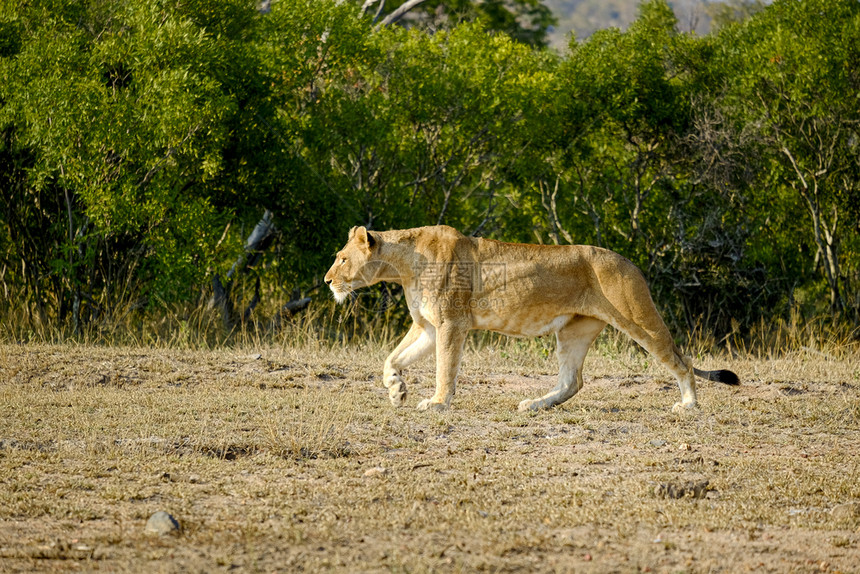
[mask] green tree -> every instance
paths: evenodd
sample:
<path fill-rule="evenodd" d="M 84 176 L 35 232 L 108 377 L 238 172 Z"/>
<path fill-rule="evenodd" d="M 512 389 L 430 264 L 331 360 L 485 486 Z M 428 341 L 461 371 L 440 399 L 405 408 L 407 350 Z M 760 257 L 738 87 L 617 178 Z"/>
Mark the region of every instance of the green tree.
<path fill-rule="evenodd" d="M 50 263 L 75 299 L 75 320 L 82 297 L 94 304 L 100 287 L 108 298 L 97 305 L 110 305 L 122 289 L 105 274 L 96 278 L 94 270 L 111 259 L 122 262 L 123 256 L 144 251 L 144 264 L 154 264 L 155 296 L 166 297 L 187 284 L 213 243 L 213 209 L 204 183 L 215 177 L 222 167 L 220 150 L 226 138 L 222 120 L 235 106 L 220 90 L 219 82 L 206 72 L 218 56 L 205 35 L 190 22 L 174 16 L 155 3 L 112 6 L 80 2 L 22 8 L 29 29 L 20 53 L 4 61 L 2 97 L 5 103 L 0 121 L 15 138 L 14 147 L 29 150 L 34 160 L 26 174 L 25 193 L 59 198 L 67 230 L 58 248 L 63 254 Z M 109 253 L 111 244 L 140 243 L 145 235 L 147 245 L 134 248 L 123 244 L 123 253 Z"/>
<path fill-rule="evenodd" d="M 765 0 L 728 0 L 726 1 L 709 3 L 705 8 L 706 13 L 710 16 L 713 30 L 717 30 L 735 23 L 748 19 L 765 8 L 766 4 Z"/>
<path fill-rule="evenodd" d="M 7 49 L 0 64 L 2 110 L 0 115 L 7 166 L 3 176 L 15 180 L 4 214 L 12 246 L 10 256 L 32 252 L 34 261 L 22 277 L 39 308 L 56 307 L 62 320 L 71 309 L 76 327 L 83 316 L 107 312 L 134 296 L 145 295 L 150 304 L 195 298 L 215 259 L 225 223 L 237 215 L 260 217 L 261 205 L 272 197 L 280 154 L 258 144 L 267 142 L 268 129 L 259 126 L 276 112 L 267 102 L 270 83 L 261 75 L 255 47 L 258 13 L 253 2 L 162 1 L 146 0 L 118 4 L 82 1 L 4 4 L 4 19 L 17 23 L 18 39 L 15 50 Z"/>
<path fill-rule="evenodd" d="M 625 33 L 616 29 L 597 32 L 586 41 L 571 44 L 570 55 L 560 65 L 557 128 L 546 133 L 551 134 L 542 173 L 531 174 L 539 199 L 534 202 L 546 213 L 541 231 L 551 242 L 591 243 L 608 247 L 626 255 L 643 269 L 661 306 L 682 330 L 694 329 L 703 316 L 714 329 L 728 331 L 734 318 L 751 321 L 760 315 L 752 310 L 760 294 L 756 285 L 761 276 L 744 266 L 746 238 L 745 217 L 736 213 L 738 197 L 703 180 L 697 169 L 698 157 L 691 153 L 689 138 L 694 127 L 692 103 L 702 85 L 695 75 L 699 39 L 676 31 L 676 20 L 666 2 L 643 3 L 640 16 Z"/>
<path fill-rule="evenodd" d="M 549 28 L 557 22 L 551 10 L 539 0 L 491 0 L 478 2 L 471 0 L 398 0 L 388 3 L 384 0 L 363 0 L 360 12 L 373 14 L 373 20 L 384 25 L 392 24 L 396 22 L 405 23 L 410 27 L 417 27 L 430 30 L 449 29 L 463 22 L 478 22 L 487 30 L 505 33 L 515 40 L 535 46 L 544 47 L 547 42 Z"/>
<path fill-rule="evenodd" d="M 860 165 L 857 142 L 860 111 L 855 96 L 860 88 L 857 64 L 860 60 L 860 4 L 849 0 L 834 2 L 805 0 L 801 2 L 780 0 L 743 24 L 724 30 L 719 39 L 727 89 L 721 100 L 724 112 L 739 125 L 748 126 L 762 160 L 759 188 L 771 205 L 781 206 L 798 200 L 807 212 L 806 233 L 813 246 L 814 266 L 820 269 L 826 281 L 831 311 L 837 316 L 846 310 L 843 237 L 856 234 L 856 225 L 846 219 L 860 202 Z M 851 255 L 850 267 L 856 267 L 856 252 Z"/>
<path fill-rule="evenodd" d="M 526 129 L 537 112 L 540 91 L 550 84 L 547 70 L 551 57 L 533 51 L 501 35 L 488 35 L 480 25 L 463 25 L 451 31 L 429 35 L 416 31 L 392 30 L 374 35 L 377 56 L 369 60 L 370 66 L 355 66 L 343 71 L 344 75 L 321 91 L 311 127 L 304 134 L 309 150 L 309 157 L 344 198 L 352 198 L 360 222 L 386 228 L 444 222 L 472 231 L 480 227 L 482 222 L 498 216 L 496 210 L 505 206 L 498 198 L 505 170 L 518 150 L 510 144 L 516 131 Z"/>

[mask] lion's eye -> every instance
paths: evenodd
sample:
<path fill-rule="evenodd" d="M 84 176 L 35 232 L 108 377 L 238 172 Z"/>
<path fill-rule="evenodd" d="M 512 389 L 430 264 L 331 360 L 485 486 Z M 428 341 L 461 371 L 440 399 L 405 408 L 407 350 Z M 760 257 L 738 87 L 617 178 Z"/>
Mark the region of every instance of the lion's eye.
<path fill-rule="evenodd" d="M 342 265 L 346 263 L 346 258 L 341 258 L 340 260 L 340 264 Z"/>

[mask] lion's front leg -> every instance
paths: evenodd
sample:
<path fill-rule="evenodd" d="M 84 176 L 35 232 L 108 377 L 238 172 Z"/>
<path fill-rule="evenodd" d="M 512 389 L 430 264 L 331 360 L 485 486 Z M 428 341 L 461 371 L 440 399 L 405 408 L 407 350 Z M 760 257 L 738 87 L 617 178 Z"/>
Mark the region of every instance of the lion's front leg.
<path fill-rule="evenodd" d="M 422 400 L 418 405 L 418 410 L 443 410 L 448 408 L 455 391 L 456 381 L 463 353 L 463 349 L 467 334 L 468 328 L 456 322 L 444 322 L 436 331 L 436 390 L 434 395 L 429 399 Z"/>
<path fill-rule="evenodd" d="M 435 345 L 435 334 L 431 325 L 424 325 L 414 322 L 404 338 L 386 359 L 383 370 L 383 384 L 389 391 L 389 398 L 392 404 L 396 407 L 402 406 L 407 396 L 407 388 L 402 376 L 402 370 L 432 352 Z"/>

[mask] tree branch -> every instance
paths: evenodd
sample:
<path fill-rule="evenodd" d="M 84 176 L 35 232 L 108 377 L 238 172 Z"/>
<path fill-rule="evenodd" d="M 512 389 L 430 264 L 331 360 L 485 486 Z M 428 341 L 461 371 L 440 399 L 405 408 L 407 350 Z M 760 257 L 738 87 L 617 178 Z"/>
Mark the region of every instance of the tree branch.
<path fill-rule="evenodd" d="M 407 0 L 406 2 L 385 17 L 379 24 L 380 27 L 387 26 L 398 21 L 400 19 L 407 13 L 415 7 L 423 3 L 426 0 Z"/>
<path fill-rule="evenodd" d="M 796 173 L 799 178 L 804 189 L 808 191 L 809 187 L 803 174 L 796 162 L 795 159 L 789 149 L 784 145 L 781 150 L 789 159 Z"/>

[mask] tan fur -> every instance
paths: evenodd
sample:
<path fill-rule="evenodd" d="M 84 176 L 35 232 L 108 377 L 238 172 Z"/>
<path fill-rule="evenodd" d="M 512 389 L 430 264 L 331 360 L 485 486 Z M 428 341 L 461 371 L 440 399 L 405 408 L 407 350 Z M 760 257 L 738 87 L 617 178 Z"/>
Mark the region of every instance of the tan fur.
<path fill-rule="evenodd" d="M 447 225 L 369 233 L 363 226 L 351 229 L 348 241 L 324 278 L 340 303 L 354 290 L 383 280 L 402 284 L 413 323 L 405 337 L 384 363 L 383 382 L 395 407 L 403 404 L 407 389 L 402 377 L 404 368 L 436 350 L 436 391 L 432 398 L 419 402 L 418 409 L 449 407 L 452 398 L 467 334 L 470 329 L 485 329 L 516 336 L 535 336 L 556 333 L 560 369 L 557 387 L 541 398 L 521 401 L 519 410 L 545 409 L 570 399 L 582 386 L 582 363 L 591 344 L 607 323 L 629 335 L 677 377 L 682 397 L 675 410 L 696 407 L 696 391 L 692 361 L 680 352 L 656 309 L 643 275 L 629 260 L 609 250 L 588 246 L 546 246 L 505 243 L 488 239 L 467 237 Z"/>

